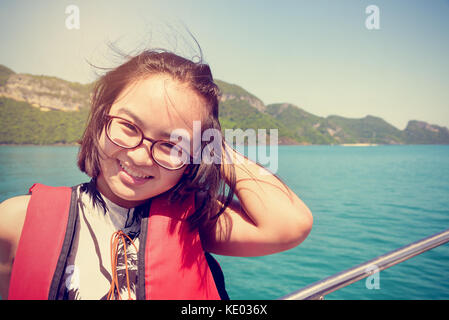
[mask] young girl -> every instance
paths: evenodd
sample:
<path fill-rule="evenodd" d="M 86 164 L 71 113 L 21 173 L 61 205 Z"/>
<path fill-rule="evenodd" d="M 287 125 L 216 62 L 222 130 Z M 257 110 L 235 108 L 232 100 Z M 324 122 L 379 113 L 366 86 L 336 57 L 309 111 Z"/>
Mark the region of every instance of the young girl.
<path fill-rule="evenodd" d="M 147 50 L 107 73 L 98 80 L 93 92 L 91 113 L 82 139 L 78 159 L 78 167 L 92 178 L 90 182 L 73 187 L 49 187 L 35 183 L 29 194 L 8 199 L 0 205 L 0 261 L 1 265 L 0 294 L 5 299 L 71 299 L 227 299 L 223 278 L 217 263 L 209 253 L 236 256 L 257 256 L 275 253 L 295 247 L 306 238 L 312 228 L 312 214 L 304 203 L 277 177 L 229 147 L 221 137 L 221 161 L 193 161 L 206 147 L 208 141 L 194 142 L 194 124 L 200 123 L 202 133 L 207 129 L 222 130 L 218 119 L 219 90 L 213 79 L 208 65 L 191 61 L 169 52 Z M 175 130 L 183 134 L 189 143 L 179 143 L 172 138 Z"/>

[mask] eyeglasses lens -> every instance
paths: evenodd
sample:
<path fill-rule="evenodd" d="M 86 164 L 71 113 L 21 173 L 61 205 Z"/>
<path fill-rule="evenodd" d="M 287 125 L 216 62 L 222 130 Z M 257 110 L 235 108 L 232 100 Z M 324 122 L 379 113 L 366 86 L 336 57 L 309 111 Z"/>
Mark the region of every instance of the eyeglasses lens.
<path fill-rule="evenodd" d="M 124 148 L 135 148 L 142 142 L 142 132 L 133 124 L 119 118 L 111 118 L 107 128 L 108 135 L 112 142 Z M 188 157 L 185 151 L 175 144 L 167 141 L 157 141 L 153 147 L 153 157 L 156 162 L 163 167 L 169 169 L 177 169 L 182 167 L 187 161 Z"/>

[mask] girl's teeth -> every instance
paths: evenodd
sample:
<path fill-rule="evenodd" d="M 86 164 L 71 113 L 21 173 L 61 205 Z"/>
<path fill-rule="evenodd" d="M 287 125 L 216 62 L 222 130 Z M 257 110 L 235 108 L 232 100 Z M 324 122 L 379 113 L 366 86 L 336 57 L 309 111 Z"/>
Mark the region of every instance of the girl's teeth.
<path fill-rule="evenodd" d="M 139 178 L 143 178 L 147 179 L 151 177 L 152 176 L 144 176 L 137 173 L 131 170 L 130 168 L 126 167 L 120 162 L 120 165 L 122 169 L 132 176 Z"/>

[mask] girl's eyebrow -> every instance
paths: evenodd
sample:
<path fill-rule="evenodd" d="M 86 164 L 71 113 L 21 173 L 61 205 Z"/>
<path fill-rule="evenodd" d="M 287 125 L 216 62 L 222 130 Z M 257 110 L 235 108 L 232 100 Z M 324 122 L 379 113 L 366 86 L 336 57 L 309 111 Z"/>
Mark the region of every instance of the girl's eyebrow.
<path fill-rule="evenodd" d="M 133 113 L 133 112 L 129 110 L 124 108 L 120 108 L 118 111 L 118 113 L 120 113 L 128 115 L 130 117 L 131 117 L 135 124 L 136 124 L 143 129 L 145 127 L 143 123 L 139 118 L 138 116 Z"/>
<path fill-rule="evenodd" d="M 146 127 L 139 117 L 130 110 L 125 108 L 119 108 L 118 113 L 126 114 L 127 115 L 132 118 L 133 122 L 141 128 L 141 130 L 145 129 Z M 159 135 L 163 138 L 169 138 L 171 137 L 171 133 L 167 132 L 159 132 Z"/>

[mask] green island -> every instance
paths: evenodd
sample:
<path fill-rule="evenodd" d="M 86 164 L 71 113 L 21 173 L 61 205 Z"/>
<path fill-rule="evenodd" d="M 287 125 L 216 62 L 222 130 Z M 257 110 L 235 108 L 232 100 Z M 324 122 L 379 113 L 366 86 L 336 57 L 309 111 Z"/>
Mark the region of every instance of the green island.
<path fill-rule="evenodd" d="M 221 90 L 220 111 L 220 120 L 223 131 L 227 129 L 256 130 L 265 128 L 268 134 L 270 129 L 277 129 L 279 145 L 320 145 L 367 146 L 383 144 L 449 144 L 449 132 L 447 128 L 416 120 L 410 120 L 404 130 L 399 130 L 381 118 L 371 115 L 358 119 L 346 118 L 336 115 L 321 117 L 312 114 L 290 103 L 281 103 L 265 105 L 261 100 L 238 85 L 216 80 Z M 84 130 L 89 111 L 90 96 L 94 83 L 82 84 L 44 75 L 19 74 L 0 64 L 0 144 L 7 145 L 17 144 L 48 145 L 60 144 L 65 145 L 76 144 Z"/>

